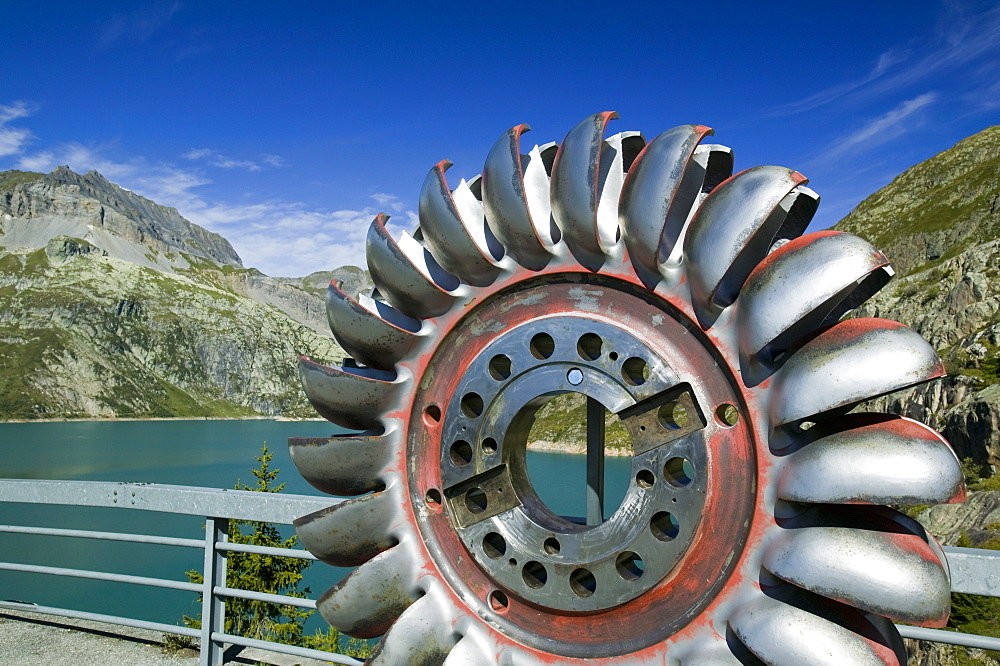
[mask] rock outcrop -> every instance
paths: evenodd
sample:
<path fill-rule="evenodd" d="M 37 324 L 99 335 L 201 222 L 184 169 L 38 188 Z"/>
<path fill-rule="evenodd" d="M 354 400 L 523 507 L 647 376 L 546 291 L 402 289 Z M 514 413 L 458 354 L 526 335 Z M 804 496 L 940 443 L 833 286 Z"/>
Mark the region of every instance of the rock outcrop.
<path fill-rule="evenodd" d="M 9 248 L 34 248 L 42 246 L 53 236 L 66 235 L 90 241 L 118 258 L 142 265 L 153 264 L 166 271 L 178 266 L 187 268 L 184 253 L 219 264 L 242 268 L 241 260 L 227 240 L 186 220 L 173 208 L 162 206 L 111 183 L 94 170 L 82 176 L 62 165 L 48 174 L 19 183 L 0 193 L 0 243 Z"/>
<path fill-rule="evenodd" d="M 835 227 L 867 238 L 888 255 L 898 273 L 894 281 L 855 312 L 853 316 L 882 317 L 903 322 L 921 333 L 942 355 L 951 377 L 876 401 L 873 408 L 912 416 L 936 427 L 949 439 L 961 459 L 968 457 L 995 472 L 1000 471 L 1000 249 L 1000 126 L 992 127 L 907 170 L 887 186 L 865 200 Z"/>

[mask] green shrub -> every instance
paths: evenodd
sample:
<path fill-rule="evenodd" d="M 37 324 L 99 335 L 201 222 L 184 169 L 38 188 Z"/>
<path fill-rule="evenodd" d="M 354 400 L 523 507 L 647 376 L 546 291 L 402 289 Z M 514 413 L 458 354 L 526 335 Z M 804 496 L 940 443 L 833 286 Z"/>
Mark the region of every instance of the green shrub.
<path fill-rule="evenodd" d="M 303 634 L 305 622 L 314 611 L 292 606 L 238 598 L 227 598 L 225 604 L 225 633 L 257 639 L 324 650 L 362 658 L 371 655 L 371 646 L 367 641 L 343 636 L 332 627 L 307 635 Z M 227 572 L 226 585 L 231 588 L 302 598 L 307 598 L 310 593 L 309 587 L 300 589 L 303 571 L 312 564 L 309 560 L 231 551 L 227 554 Z M 230 520 L 229 525 L 229 542 L 277 548 L 292 548 L 297 542 L 295 535 L 284 540 L 275 524 L 252 521 Z M 251 471 L 257 482 L 252 487 L 237 480 L 234 489 L 261 492 L 281 493 L 286 484 L 276 482 L 280 469 L 271 469 L 270 464 L 273 457 L 264 441 L 257 461 L 260 465 Z M 191 582 L 201 584 L 204 580 L 200 571 L 185 572 Z M 200 619 L 184 616 L 184 625 L 200 628 Z"/>

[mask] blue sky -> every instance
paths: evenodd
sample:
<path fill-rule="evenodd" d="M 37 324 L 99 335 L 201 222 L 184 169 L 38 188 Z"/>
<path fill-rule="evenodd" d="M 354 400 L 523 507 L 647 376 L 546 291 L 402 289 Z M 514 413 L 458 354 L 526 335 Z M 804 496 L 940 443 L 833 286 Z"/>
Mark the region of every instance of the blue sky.
<path fill-rule="evenodd" d="M 577 2 L 489 3 L 185 2 L 21 2 L 5 6 L 0 53 L 0 169 L 50 170 L 61 163 L 81 172 L 96 168 L 110 180 L 180 211 L 185 217 L 229 238 L 246 263 L 272 275 L 301 275 L 346 264 L 364 265 L 364 234 L 377 211 L 390 213 L 396 231 L 414 226 L 418 190 L 428 170 L 444 157 L 454 162 L 449 181 L 477 174 L 493 141 L 509 127 L 526 121 L 533 129 L 522 141 L 558 141 L 584 116 L 608 109 L 620 112 L 610 131 L 641 130 L 648 139 L 680 123 L 707 124 L 716 130 L 714 141 L 734 148 L 737 170 L 760 164 L 780 164 L 801 170 L 823 198 L 813 229 L 829 226 L 901 171 L 1000 121 L 1000 5 L 974 2 L 681 3 Z"/>

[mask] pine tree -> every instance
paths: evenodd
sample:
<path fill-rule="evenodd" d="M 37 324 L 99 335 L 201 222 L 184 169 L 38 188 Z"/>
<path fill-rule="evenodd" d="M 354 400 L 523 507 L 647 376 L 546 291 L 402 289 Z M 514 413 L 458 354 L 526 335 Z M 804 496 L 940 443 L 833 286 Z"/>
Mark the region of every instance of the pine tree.
<path fill-rule="evenodd" d="M 225 631 L 230 634 L 335 652 L 363 658 L 371 655 L 371 648 L 367 641 L 349 638 L 341 650 L 341 636 L 336 629 L 317 630 L 313 635 L 303 635 L 305 622 L 314 611 L 292 606 L 238 598 L 226 598 Z M 230 551 L 227 556 L 227 587 L 302 598 L 309 596 L 309 588 L 299 589 L 303 572 L 312 563 L 308 560 Z M 297 543 L 295 535 L 284 540 L 275 524 L 252 521 L 230 520 L 229 525 L 229 542 L 279 548 L 293 548 Z M 256 457 L 259 466 L 251 471 L 256 480 L 255 486 L 248 486 L 237 480 L 234 489 L 261 492 L 281 492 L 286 484 L 276 482 L 280 469 L 271 469 L 272 455 L 264 441 L 260 456 Z M 186 572 L 190 581 L 203 583 L 202 573 L 193 570 Z M 187 626 L 200 627 L 200 620 L 185 616 L 184 621 Z"/>

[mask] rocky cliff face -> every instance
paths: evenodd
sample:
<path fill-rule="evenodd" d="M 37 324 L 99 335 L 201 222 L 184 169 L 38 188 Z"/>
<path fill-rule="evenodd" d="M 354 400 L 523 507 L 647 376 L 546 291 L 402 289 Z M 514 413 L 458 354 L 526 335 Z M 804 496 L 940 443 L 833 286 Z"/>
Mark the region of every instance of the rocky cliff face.
<path fill-rule="evenodd" d="M 18 172 L 0 172 L 0 418 L 166 416 L 315 415 L 304 399 L 297 377 L 296 358 L 303 353 L 330 363 L 344 354 L 330 336 L 322 298 L 299 279 L 275 279 L 244 267 L 228 241 L 183 219 L 174 209 L 163 207 L 112 184 L 95 172 L 81 176 L 61 167 L 47 175 Z"/>
<path fill-rule="evenodd" d="M 61 165 L 49 174 L 23 174 L 20 182 L 0 193 L 0 222 L 4 245 L 8 247 L 38 248 L 51 237 L 66 235 L 92 240 L 119 258 L 141 264 L 147 263 L 136 259 L 142 257 L 166 270 L 176 266 L 186 267 L 181 254 L 193 255 L 219 264 L 242 267 L 239 256 L 225 239 L 185 220 L 175 209 L 162 206 L 111 183 L 94 170 L 82 176 Z M 159 261 L 146 255 L 162 255 Z"/>
<path fill-rule="evenodd" d="M 995 475 L 1000 469 L 1000 279 L 1000 127 L 992 127 L 909 169 L 861 204 L 836 227 L 863 236 L 887 253 L 898 273 L 897 278 L 854 314 L 899 320 L 920 332 L 938 350 L 949 371 L 949 377 L 876 400 L 862 407 L 907 415 L 937 428 L 951 443 L 960 458 L 974 461 L 971 467 Z M 1000 549 L 1000 476 L 972 485 L 967 503 L 930 507 L 916 516 L 943 544 Z M 929 666 L 1000 663 L 996 653 L 907 640 L 910 665 Z M 952 625 L 974 633 L 998 635 L 996 600 L 953 595 Z"/>
<path fill-rule="evenodd" d="M 994 472 L 1000 470 L 1000 343 L 1000 126 L 992 127 L 911 168 L 863 202 L 835 227 L 867 238 L 888 255 L 898 273 L 895 280 L 856 312 L 857 316 L 879 316 L 900 321 L 916 329 L 940 352 L 951 376 L 939 382 L 878 400 L 875 407 L 914 416 L 938 428 L 953 444 L 960 457 L 970 457 Z"/>

